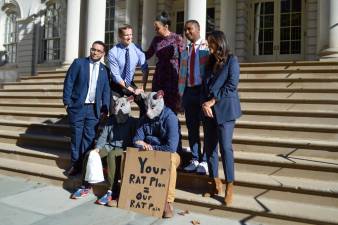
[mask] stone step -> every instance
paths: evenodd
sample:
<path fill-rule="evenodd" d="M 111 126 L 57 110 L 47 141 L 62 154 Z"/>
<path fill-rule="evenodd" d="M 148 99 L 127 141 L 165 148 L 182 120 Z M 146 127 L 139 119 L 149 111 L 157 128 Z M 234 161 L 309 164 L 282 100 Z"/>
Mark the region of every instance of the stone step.
<path fill-rule="evenodd" d="M 312 224 L 336 224 L 338 220 L 336 216 L 338 212 L 338 199 L 336 198 L 309 195 L 305 194 L 291 193 L 264 189 L 245 187 L 235 187 L 234 202 L 229 208 L 222 204 L 223 197 L 219 196 L 212 198 L 202 198 L 200 190 L 192 190 L 180 188 L 176 192 L 176 201 L 179 202 L 194 205 L 198 205 L 215 209 L 234 211 L 237 212 L 250 213 L 254 215 L 265 216 L 275 218 L 279 218 L 288 219 L 293 221 L 304 222 Z"/>
<path fill-rule="evenodd" d="M 51 111 L 50 112 L 46 111 L 27 111 L 19 110 L 21 111 L 2 110 L 1 108 L 0 112 L 1 118 L 3 121 L 4 119 L 9 120 L 17 120 L 38 121 L 44 121 L 47 123 L 57 123 L 59 120 L 66 119 L 66 114 L 65 112 Z"/>
<path fill-rule="evenodd" d="M 332 222 L 332 219 L 326 217 L 336 212 L 337 208 L 337 199 L 332 197 L 313 195 L 283 191 L 257 187 L 242 186 L 245 182 L 239 183 L 241 182 L 236 183 L 235 190 L 234 202 L 232 206 L 225 208 L 221 204 L 222 197 L 210 198 L 203 198 L 193 190 L 193 183 L 184 182 L 188 179 L 189 181 L 193 175 L 179 173 L 178 178 L 176 196 L 176 200 L 179 202 L 189 201 L 194 203 L 208 205 L 221 206 L 223 211 L 228 209 L 238 211 L 245 210 L 263 214 L 267 213 L 269 217 L 276 217 L 285 216 L 288 218 L 306 219 L 307 222 L 312 221 Z M 47 178 L 50 180 L 55 180 L 55 184 L 62 185 L 68 180 L 63 174 L 63 169 L 29 162 L 18 162 L 12 159 L 0 159 L 0 169 L 2 169 L 1 173 L 7 173 L 5 171 L 11 171 L 16 173 L 29 175 L 35 179 L 40 177 Z M 321 209 L 318 214 L 312 216 L 308 215 L 304 212 L 300 213 L 298 207 L 294 210 L 295 205 L 300 204 L 301 202 L 301 206 L 311 211 Z M 74 188 L 79 184 L 79 178 L 67 182 L 70 182 Z M 206 188 L 200 187 L 197 193 L 202 193 Z M 203 181 L 207 179 L 206 177 L 194 176 Z M 274 181 L 263 180 L 262 183 L 267 182 L 272 182 Z M 263 206 L 267 207 L 271 210 L 264 210 Z M 290 207 L 281 206 L 280 204 L 286 204 Z M 273 208 L 271 203 L 276 203 Z M 257 178 L 263 178 L 260 174 Z M 316 205 L 320 203 L 320 208 Z M 270 185 L 263 184 L 265 185 L 265 187 Z M 322 212 L 325 212 L 324 217 Z M 188 189 L 190 191 L 184 191 Z"/>
<path fill-rule="evenodd" d="M 22 104 L 4 103 L 0 103 L 1 110 L 12 111 L 25 111 L 44 112 L 58 112 L 62 114 L 66 114 L 66 111 L 63 105 L 61 104 L 34 104 L 30 103 L 26 104 Z"/>
<path fill-rule="evenodd" d="M 338 100 L 334 99 L 315 99 L 307 98 L 309 99 L 299 98 L 273 98 L 267 97 L 263 98 L 255 97 L 241 97 L 240 99 L 241 103 L 247 102 L 251 102 L 258 103 L 256 102 L 263 103 L 288 103 L 297 104 L 295 103 L 302 104 L 332 104 L 336 105 L 338 104 Z"/>
<path fill-rule="evenodd" d="M 262 188 L 272 190 L 305 194 L 308 194 L 320 196 L 325 196 L 337 198 L 338 196 L 338 172 L 314 171 L 289 168 L 282 168 L 267 166 L 261 166 L 246 164 L 235 163 L 235 185 L 238 186 Z M 209 178 L 210 177 L 191 173 L 181 172 L 179 174 L 182 183 L 177 184 L 188 188 L 190 184 L 202 187 L 208 182 Z M 225 184 L 226 180 L 223 172 L 223 168 L 220 164 L 219 169 L 219 176 Z"/>
<path fill-rule="evenodd" d="M 48 165 L 39 164 L 30 162 L 20 162 L 19 164 L 17 160 L 0 158 L 0 173 L 5 175 L 14 176 L 18 176 L 50 184 L 72 189 L 77 187 L 81 185 L 80 177 L 77 177 L 70 179 L 64 175 L 64 169 L 56 167 L 52 167 Z"/>
<path fill-rule="evenodd" d="M 312 124 L 317 126 L 324 125 L 337 125 L 337 120 L 334 115 L 330 116 L 328 115 L 330 114 L 325 114 L 328 116 L 326 117 L 320 112 L 317 114 L 312 114 L 307 111 L 305 111 L 303 115 L 301 111 L 291 111 L 289 114 L 286 110 L 285 114 L 283 114 L 283 111 L 277 111 L 277 112 L 270 115 L 268 114 L 259 114 L 258 112 L 255 114 L 250 114 L 250 111 L 243 111 L 248 113 L 242 115 L 239 120 L 248 121 L 263 121 L 266 123 L 287 123 L 304 124 L 306 127 L 306 124 Z M 270 111 L 273 112 L 275 111 Z"/>
<path fill-rule="evenodd" d="M 70 152 L 60 149 L 45 148 L 28 146 L 19 146 L 12 144 L 0 143 L 0 158 L 4 158 L 11 159 L 19 161 L 35 163 L 55 167 L 62 169 L 67 169 L 70 165 Z"/>
<path fill-rule="evenodd" d="M 41 87 L 32 88 L 22 89 L 23 88 L 9 89 L 2 89 L 1 88 L 0 93 L 17 93 L 15 92 L 22 93 L 29 93 L 31 92 L 36 93 L 40 93 L 40 92 L 44 93 L 48 92 L 55 93 L 63 93 L 63 88 L 55 88 L 43 87 L 39 86 Z"/>
<path fill-rule="evenodd" d="M 61 120 L 57 122 L 59 123 L 52 123 L 49 121 L 35 121 L 37 122 L 32 121 L 16 120 L 2 120 L 1 118 L 0 123 L 0 130 L 14 131 L 27 133 L 32 134 L 45 134 L 57 136 L 63 136 L 70 137 L 71 135 L 71 130 L 70 126 L 67 122 L 69 121 L 65 120 Z"/>
<path fill-rule="evenodd" d="M 299 93 L 338 93 L 338 90 L 335 88 L 324 88 L 326 87 L 318 88 L 311 88 L 303 87 L 305 88 L 299 87 L 298 88 L 290 87 L 279 88 L 275 87 L 259 87 L 255 88 L 245 87 L 239 87 L 238 89 L 239 93 L 250 92 L 254 92 L 258 93 L 262 92 L 268 94 L 275 92 L 276 93 L 285 93 L 285 92 L 290 94 Z"/>
<path fill-rule="evenodd" d="M 290 94 L 291 93 L 338 93 L 338 90 L 335 88 L 319 87 L 315 88 L 309 87 L 311 88 L 303 87 L 292 87 L 288 86 L 284 87 L 255 87 L 257 88 L 251 87 L 243 87 L 239 86 L 239 92 L 256 92 L 261 93 L 259 92 L 267 93 L 271 92 L 282 93 L 286 92 Z M 49 83 L 47 82 L 43 85 L 34 83 L 24 86 L 22 82 L 19 86 L 17 83 L 9 84 L 4 84 L 3 89 L 0 90 L 0 92 L 47 92 L 45 91 L 52 92 L 58 92 L 63 93 L 63 83 L 59 82 L 53 82 Z M 151 84 L 149 83 L 146 91 L 150 91 Z M 137 84 L 141 85 L 140 83 Z"/>
<path fill-rule="evenodd" d="M 289 137 L 296 139 L 308 140 L 310 142 L 315 141 L 329 141 L 337 139 L 337 135 L 338 125 L 328 124 L 327 125 L 315 124 L 288 123 L 286 122 L 282 123 L 274 122 L 260 122 L 240 120 L 237 123 L 235 131 L 235 136 L 246 136 L 271 137 L 286 139 Z M 16 121 L 0 120 L 0 126 L 1 126 L 7 129 L 20 130 L 23 132 L 29 131 L 33 132 L 37 130 L 42 130 L 49 133 L 55 130 L 55 134 L 64 132 L 68 134 L 69 126 L 65 124 L 67 121 L 65 117 L 66 116 L 65 112 L 61 113 L 57 112 L 41 112 L 27 111 L 19 112 L 21 111 L 13 112 L 9 111 L 6 115 L 11 114 L 12 116 L 22 116 L 27 117 L 28 115 L 39 118 L 38 122 L 43 122 L 44 118 L 52 117 L 44 123 L 21 122 L 23 120 Z M 182 125 L 181 129 L 183 138 L 187 140 L 187 129 L 185 126 L 183 118 L 181 116 L 180 118 Z M 201 128 L 200 134 L 203 138 L 203 132 Z M 59 124 L 50 124 L 54 121 Z M 53 116 L 55 120 L 52 120 Z"/>
<path fill-rule="evenodd" d="M 64 76 L 54 77 L 45 77 L 39 78 L 39 76 L 35 76 L 37 77 L 32 77 L 25 79 L 21 79 L 20 82 L 22 83 L 26 83 L 47 82 L 53 81 L 54 82 L 64 82 L 65 78 Z"/>
<path fill-rule="evenodd" d="M 2 83 L 3 86 L 1 87 L 5 90 L 16 89 L 25 89 L 40 88 L 42 87 L 47 89 L 50 88 L 58 88 L 63 89 L 63 81 L 53 81 L 53 80 L 46 82 L 41 82 L 37 80 L 36 82 L 27 83 L 17 82 L 8 82 Z"/>
<path fill-rule="evenodd" d="M 62 104 L 62 98 L 59 94 L 59 96 L 50 96 L 38 95 L 32 96 L 34 95 L 27 96 L 23 94 L 14 96 L 9 94 L 5 96 L 4 95 L 0 95 L 0 103 L 14 103 L 12 102 L 19 103 L 57 103 Z"/>
<path fill-rule="evenodd" d="M 316 78 L 320 77 L 325 78 L 338 78 L 338 77 L 337 73 L 331 72 L 333 73 L 329 72 L 330 71 L 321 74 L 308 72 L 309 73 L 290 73 L 286 71 L 281 71 L 278 73 L 279 72 L 269 73 L 257 73 L 249 72 L 251 73 L 241 72 L 240 77 L 241 79 L 250 78 L 280 78 L 278 79 L 287 78 L 296 78 L 300 79 L 307 78 Z"/>
<path fill-rule="evenodd" d="M 258 188 L 239 186 L 235 186 L 235 197 L 233 205 L 230 207 L 226 207 L 221 204 L 221 197 L 211 198 L 203 198 L 198 194 L 194 194 L 194 190 L 186 191 L 178 185 L 178 188 L 176 192 L 176 201 L 181 202 L 187 202 L 200 205 L 216 207 L 223 210 L 240 211 L 244 211 L 266 216 L 270 217 L 285 218 L 292 220 L 301 220 L 305 222 L 336 222 L 334 216 L 337 210 L 336 199 L 327 197 L 285 192 Z M 63 174 L 63 170 L 53 167 L 27 162 L 16 163 L 16 160 L 6 159 L 0 159 L 0 168 L 2 169 L 1 173 L 6 173 L 6 171 L 11 171 L 19 175 L 29 175 L 33 179 L 47 178 L 51 182 L 58 185 L 64 185 L 68 181 L 68 187 L 71 186 L 76 187 L 79 183 L 79 178 L 68 180 Z M 178 178 L 178 183 L 182 180 L 180 174 Z M 300 206 L 306 209 L 305 211 L 300 211 Z M 312 215 L 313 211 L 317 212 Z M 320 207 L 316 205 L 320 203 Z"/>
<path fill-rule="evenodd" d="M 239 92 L 240 98 L 256 98 L 263 99 L 267 97 L 265 96 L 269 96 L 270 99 L 287 99 L 285 100 L 292 99 L 315 100 L 333 100 L 338 99 L 338 93 L 309 93 L 289 92 L 261 92 L 250 91 L 246 92 Z"/>
<path fill-rule="evenodd" d="M 324 73 L 319 75 L 318 76 L 318 71 L 311 70 L 305 71 L 283 71 L 281 74 L 281 71 L 275 70 L 270 71 L 266 70 L 259 71 L 241 71 L 240 82 L 338 82 L 338 77 L 335 75 L 338 71 L 334 70 L 327 70 L 319 73 Z M 54 81 L 63 82 L 66 75 L 40 75 L 36 76 L 25 77 L 20 80 L 22 83 L 37 82 L 43 82 Z M 134 78 L 134 82 L 142 82 L 142 74 L 136 74 Z M 152 74 L 150 73 L 148 77 L 148 82 L 152 80 Z M 284 73 L 287 73 L 287 77 L 285 77 Z"/>
<path fill-rule="evenodd" d="M 8 131 L 0 130 L 0 143 L 4 143 L 22 145 L 27 145 L 37 147 L 55 148 L 64 149 L 66 150 L 70 148 L 70 138 L 65 136 L 59 136 L 43 134 L 34 134 L 17 131 Z"/>
<path fill-rule="evenodd" d="M 37 97 L 35 96 L 42 97 L 49 97 L 47 96 L 53 97 L 57 97 L 62 99 L 63 95 L 61 90 L 35 90 L 37 89 L 30 91 L 25 92 L 27 91 L 10 90 L 0 91 L 0 96 L 5 97 L 22 97 L 20 96 L 28 97 L 32 96 L 33 97 Z"/>
<path fill-rule="evenodd" d="M 266 164 L 276 166 L 303 168 L 315 168 L 316 170 L 331 171 L 337 171 L 336 165 L 337 165 L 336 159 L 338 158 L 337 149 L 328 143 L 318 142 L 312 143 L 307 140 L 287 139 L 282 140 L 277 138 L 278 144 L 274 138 L 263 138 L 259 136 L 249 138 L 241 136 L 234 136 L 234 145 L 236 161 L 242 163 L 259 164 L 257 165 Z M 65 125 L 30 125 L 31 130 L 28 132 L 20 130 L 0 129 L 0 137 L 2 142 L 14 144 L 16 143 L 34 146 L 41 146 L 55 148 L 69 149 L 69 141 L 70 143 L 69 130 Z M 279 150 L 272 150 L 274 145 L 280 148 L 280 142 L 285 146 L 289 146 L 290 150 L 287 149 L 282 152 Z M 294 150 L 295 146 L 299 146 L 303 145 L 304 150 L 301 152 L 305 152 L 308 154 L 299 154 L 300 150 Z M 183 146 L 188 146 L 187 139 L 187 133 L 183 132 Z M 326 158 L 322 159 L 323 154 L 328 156 Z M 255 144 L 257 144 L 256 149 L 252 150 Z M 266 155 L 266 148 L 270 150 Z M 48 129 L 52 129 L 53 130 L 48 132 Z M 59 133 L 56 129 L 60 129 Z M 38 128 L 38 133 L 35 129 Z M 314 144 L 317 148 L 313 147 Z M 312 151 L 308 149 L 313 149 Z"/>
<path fill-rule="evenodd" d="M 327 66 L 337 66 L 338 64 L 337 62 L 331 61 L 291 61 L 287 61 L 283 62 L 248 62 L 240 63 L 240 66 L 243 67 L 255 67 L 253 68 L 262 67 L 279 67 L 283 68 L 296 67 L 304 67 L 302 66 L 311 67 L 322 67 L 327 68 Z"/>
<path fill-rule="evenodd" d="M 239 85 L 239 88 L 258 88 L 256 89 L 263 88 L 278 88 L 282 89 L 291 88 L 298 88 L 302 89 L 308 88 L 317 89 L 321 88 L 322 89 L 328 88 L 329 89 L 334 89 L 338 87 L 338 82 L 289 82 L 285 82 L 281 81 L 275 82 L 248 82 L 241 81 Z"/>
<path fill-rule="evenodd" d="M 320 171 L 295 169 L 291 168 L 281 168 L 270 166 L 243 164 L 236 162 L 236 185 L 244 186 L 265 188 L 275 190 L 279 190 L 300 193 L 310 193 L 314 195 L 337 197 L 338 195 L 338 180 L 337 173 L 331 173 L 327 171 L 322 172 Z M 57 149 L 32 148 L 25 146 L 24 148 L 11 144 L 0 144 L 0 154 L 1 158 L 15 160 L 17 164 L 21 164 L 21 162 L 27 162 L 65 169 L 69 166 L 70 160 L 69 153 L 63 150 Z M 184 185 L 189 185 L 190 182 L 195 183 L 200 182 L 200 186 L 207 182 L 208 178 L 207 176 L 196 175 L 191 173 L 187 174 L 180 171 L 179 175 L 185 181 Z M 224 181 L 224 176 L 220 165 L 220 176 Z"/>
<path fill-rule="evenodd" d="M 316 73 L 321 74 L 330 73 L 334 73 L 338 72 L 338 65 L 333 65 L 335 66 L 317 67 L 311 67 L 307 66 L 303 67 L 283 67 L 285 68 L 279 67 L 244 67 L 240 68 L 240 72 L 241 74 L 252 73 L 256 74 L 259 73 L 265 74 L 266 73 L 276 73 L 287 72 L 291 74 L 296 73 Z"/>
<path fill-rule="evenodd" d="M 325 94 L 321 93 L 320 95 L 315 93 L 278 93 L 272 92 L 268 93 L 262 92 L 263 93 L 249 92 L 240 92 L 240 98 L 241 102 L 266 102 L 291 103 L 324 104 L 337 104 L 338 102 L 337 97 L 338 93 L 327 93 Z M 36 90 L 31 92 L 13 90 L 11 91 L 0 91 L 0 98 L 3 99 L 14 98 L 37 99 L 47 99 L 45 98 L 53 99 L 57 98 L 61 101 L 63 95 L 61 90 L 53 91 Z M 265 96 L 269 96 L 268 98 Z"/>
<path fill-rule="evenodd" d="M 326 111 L 333 112 L 337 112 L 338 110 L 338 105 L 332 104 L 312 104 L 292 103 L 281 103 L 277 104 L 273 103 L 247 102 L 241 102 L 241 106 L 242 110 L 258 110 L 256 109 L 265 110 L 274 110 L 287 111 L 291 110 L 304 111 L 309 111 L 307 110 L 314 111 L 323 111 L 324 108 L 325 110 Z"/>
<path fill-rule="evenodd" d="M 337 173 L 338 171 L 338 152 L 327 151 L 320 149 L 296 149 L 289 147 L 280 147 L 252 145 L 240 144 L 233 144 L 234 154 L 236 163 L 244 164 L 249 165 L 256 165 L 269 166 L 282 169 L 287 168 L 310 170 L 317 171 L 325 171 Z"/>

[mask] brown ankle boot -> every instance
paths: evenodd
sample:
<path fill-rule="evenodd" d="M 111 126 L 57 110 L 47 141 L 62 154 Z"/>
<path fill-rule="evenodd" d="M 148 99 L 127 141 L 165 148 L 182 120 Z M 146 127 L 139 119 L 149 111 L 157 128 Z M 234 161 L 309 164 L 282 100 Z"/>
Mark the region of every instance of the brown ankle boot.
<path fill-rule="evenodd" d="M 230 206 L 232 204 L 233 200 L 233 191 L 234 187 L 233 182 L 229 183 L 226 183 L 226 189 L 225 194 L 224 201 L 226 205 L 226 206 Z"/>
<path fill-rule="evenodd" d="M 210 197 L 221 193 L 222 191 L 222 186 L 223 184 L 220 178 L 213 178 L 208 181 L 208 191 L 204 193 L 203 192 L 203 197 Z"/>
<path fill-rule="evenodd" d="M 173 205 L 174 204 L 170 202 L 166 202 L 163 214 L 163 218 L 172 218 L 173 216 L 174 210 Z"/>

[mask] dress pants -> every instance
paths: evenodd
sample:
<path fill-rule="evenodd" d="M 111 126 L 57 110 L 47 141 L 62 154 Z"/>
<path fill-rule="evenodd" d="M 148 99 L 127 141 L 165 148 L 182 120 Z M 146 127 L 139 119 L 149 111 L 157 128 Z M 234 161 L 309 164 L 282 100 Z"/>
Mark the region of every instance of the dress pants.
<path fill-rule="evenodd" d="M 200 132 L 199 131 L 201 119 L 201 105 L 200 103 L 201 85 L 193 87 L 186 87 L 182 99 L 182 101 L 185 113 L 186 123 L 188 131 L 188 136 L 189 144 L 192 154 L 192 159 L 201 162 L 206 162 L 206 156 L 205 151 L 201 152 Z"/>
<path fill-rule="evenodd" d="M 85 104 L 82 108 L 77 110 L 76 112 L 72 112 L 73 109 L 68 109 L 68 113 L 74 115 L 70 115 L 71 135 L 71 160 L 72 166 L 76 167 L 77 169 L 81 169 L 83 157 L 87 151 L 91 149 L 93 145 L 96 133 L 97 126 L 99 121 L 98 116 L 96 116 L 95 108 L 95 104 Z"/>
<path fill-rule="evenodd" d="M 176 153 L 171 153 L 171 171 L 169 181 L 168 193 L 167 198 L 167 202 L 173 203 L 175 199 L 175 194 L 177 175 L 177 169 L 180 163 L 180 156 Z"/>
<path fill-rule="evenodd" d="M 218 145 L 219 143 L 223 167 L 224 174 L 225 176 L 226 182 L 234 182 L 234 160 L 232 144 L 233 134 L 234 129 L 235 125 L 235 121 L 228 121 L 219 125 L 214 118 L 208 118 L 204 117 L 203 121 L 204 137 L 204 143 L 209 170 L 209 175 L 211 178 L 215 178 L 219 177 L 218 172 L 218 165 L 219 161 L 218 152 Z"/>

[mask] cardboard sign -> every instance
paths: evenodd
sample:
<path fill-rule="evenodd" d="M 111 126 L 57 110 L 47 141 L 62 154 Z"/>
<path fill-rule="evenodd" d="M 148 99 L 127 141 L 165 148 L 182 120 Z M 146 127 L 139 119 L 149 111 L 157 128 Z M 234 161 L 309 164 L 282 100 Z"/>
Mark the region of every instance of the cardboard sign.
<path fill-rule="evenodd" d="M 139 151 L 135 149 L 127 149 L 126 158 L 123 177 L 121 190 L 118 205 L 118 207 L 140 213 L 161 218 L 163 214 L 165 204 L 167 200 L 167 196 L 169 183 L 171 161 L 169 152 L 151 151 Z"/>

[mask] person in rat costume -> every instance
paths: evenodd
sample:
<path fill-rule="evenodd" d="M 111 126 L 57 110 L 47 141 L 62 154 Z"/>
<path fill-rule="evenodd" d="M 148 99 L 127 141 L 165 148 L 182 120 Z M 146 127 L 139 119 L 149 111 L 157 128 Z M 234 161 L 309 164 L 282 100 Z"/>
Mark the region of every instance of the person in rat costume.
<path fill-rule="evenodd" d="M 107 193 L 97 200 L 96 203 L 102 205 L 107 205 L 112 207 L 117 205 L 120 188 L 118 182 L 118 181 L 123 175 L 124 153 L 127 147 L 132 147 L 132 139 L 135 133 L 139 120 L 130 116 L 131 110 L 131 102 L 133 101 L 133 97 L 119 97 L 113 96 L 113 100 L 111 106 L 111 115 L 97 141 L 94 151 L 98 152 L 101 158 L 107 157 L 108 183 Z M 87 196 L 91 190 L 92 184 L 85 180 L 86 166 L 88 159 L 88 155 L 87 155 L 83 168 L 84 169 L 82 182 L 82 186 L 75 191 L 71 196 L 72 199 L 78 199 Z"/>
<path fill-rule="evenodd" d="M 158 91 L 159 92 L 142 93 L 142 97 L 145 101 L 146 109 L 146 114 L 141 119 L 135 135 L 133 141 L 134 146 L 144 151 L 165 151 L 171 153 L 171 170 L 167 200 L 163 216 L 165 218 L 169 218 L 173 216 L 173 204 L 175 197 L 175 193 L 177 173 L 176 170 L 180 163 L 180 157 L 176 152 L 179 145 L 179 122 L 177 116 L 170 108 L 165 106 L 163 98 L 164 94 L 162 90 Z"/>

